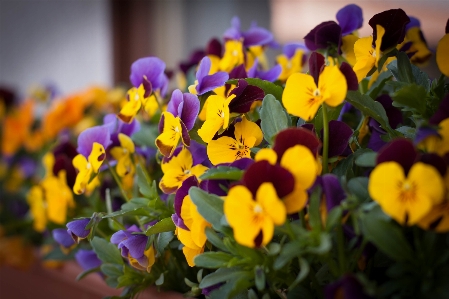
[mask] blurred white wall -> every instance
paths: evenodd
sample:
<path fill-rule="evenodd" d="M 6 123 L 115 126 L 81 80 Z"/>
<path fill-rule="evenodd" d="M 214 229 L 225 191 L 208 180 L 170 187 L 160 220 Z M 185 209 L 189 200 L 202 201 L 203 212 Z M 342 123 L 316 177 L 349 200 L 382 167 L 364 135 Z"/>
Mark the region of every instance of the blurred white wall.
<path fill-rule="evenodd" d="M 6 85 L 16 89 L 23 95 L 32 84 L 39 84 L 53 81 L 63 94 L 83 89 L 92 84 L 100 84 L 108 86 L 112 85 L 112 50 L 109 1 L 103 0 L 49 0 L 45 1 L 29 0 L 0 0 L 0 85 Z"/>

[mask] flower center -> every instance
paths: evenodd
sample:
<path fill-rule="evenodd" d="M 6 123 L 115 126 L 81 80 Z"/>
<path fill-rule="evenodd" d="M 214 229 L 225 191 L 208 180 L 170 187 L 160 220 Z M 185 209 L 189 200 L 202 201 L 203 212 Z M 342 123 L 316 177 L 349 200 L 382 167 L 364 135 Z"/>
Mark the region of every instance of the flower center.
<path fill-rule="evenodd" d="M 400 195 L 400 198 L 401 202 L 408 202 L 415 201 L 416 197 L 416 185 L 412 182 L 404 181 L 406 182 L 402 183 Z"/>
<path fill-rule="evenodd" d="M 137 94 L 135 94 L 134 99 L 136 101 L 140 100 L 139 99 L 139 95 Z"/>
<path fill-rule="evenodd" d="M 253 212 L 257 214 L 259 214 L 263 212 L 263 210 L 260 204 L 256 204 L 253 209 Z"/>
<path fill-rule="evenodd" d="M 178 133 L 179 133 L 179 128 L 176 126 L 174 129 L 175 132 Z"/>
<path fill-rule="evenodd" d="M 321 94 L 319 89 L 317 89 L 313 92 L 313 96 L 315 97 L 319 97 Z"/>
<path fill-rule="evenodd" d="M 184 169 L 184 174 L 186 175 L 190 175 L 191 173 L 190 169 L 186 169 L 185 171 Z"/>
<path fill-rule="evenodd" d="M 223 110 L 220 115 L 222 119 L 223 118 L 225 117 L 225 114 Z"/>
<path fill-rule="evenodd" d="M 232 53 L 233 56 L 238 56 L 238 51 L 237 50 L 233 50 Z"/>
<path fill-rule="evenodd" d="M 86 166 L 86 169 L 89 169 L 87 170 L 91 169 L 91 164 L 89 161 Z"/>

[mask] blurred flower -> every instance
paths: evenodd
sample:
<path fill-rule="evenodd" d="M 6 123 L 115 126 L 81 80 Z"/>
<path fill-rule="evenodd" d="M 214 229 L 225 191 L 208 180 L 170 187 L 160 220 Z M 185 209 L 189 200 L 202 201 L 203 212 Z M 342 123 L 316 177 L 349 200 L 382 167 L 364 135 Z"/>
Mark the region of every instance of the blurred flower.
<path fill-rule="evenodd" d="M 82 240 L 88 237 L 88 236 L 91 232 L 91 229 L 86 229 L 86 227 L 92 219 L 88 218 L 83 218 L 81 219 L 77 219 L 67 223 L 66 225 L 67 229 L 67 231 L 72 237 L 75 242 L 78 243 Z"/>
<path fill-rule="evenodd" d="M 135 168 L 134 164 L 132 160 L 132 156 L 135 151 L 135 147 L 133 142 L 130 137 L 124 134 L 118 133 L 118 138 L 120 142 L 120 146 L 118 146 L 111 148 L 110 152 L 114 159 L 117 160 L 117 164 L 116 169 L 117 173 L 120 177 L 124 177 L 126 175 L 130 174 L 134 174 Z"/>
<path fill-rule="evenodd" d="M 54 240 L 59 244 L 62 251 L 67 254 L 75 247 L 76 247 L 76 243 L 72 237 L 68 232 L 67 229 L 61 228 L 57 228 L 52 231 L 52 235 Z"/>
<path fill-rule="evenodd" d="M 179 116 L 176 117 L 171 113 L 167 111 L 162 113 L 160 121 L 160 130 L 161 134 L 156 138 L 155 143 L 157 147 L 162 154 L 167 157 L 171 157 L 175 150 L 178 145 L 180 138 L 185 146 L 190 146 L 190 137 L 188 131 L 185 124 L 181 120 Z"/>
<path fill-rule="evenodd" d="M 304 64 L 304 59 L 306 54 L 308 50 L 303 44 L 297 43 L 291 43 L 285 45 L 283 49 L 283 54 L 277 56 L 276 60 L 282 68 L 282 72 L 280 74 L 278 79 L 282 81 L 286 81 L 291 74 L 301 72 Z"/>
<path fill-rule="evenodd" d="M 145 90 L 150 90 L 149 94 L 151 94 L 151 90 L 162 89 L 167 82 L 167 78 L 164 72 L 166 66 L 164 62 L 160 59 L 156 57 L 145 57 L 137 60 L 131 65 L 131 69 L 130 80 L 135 88 L 140 88 L 141 85 L 145 87 Z M 148 82 L 150 84 L 151 88 L 145 86 Z"/>
<path fill-rule="evenodd" d="M 235 67 L 244 63 L 244 59 L 243 46 L 242 42 L 238 40 L 230 40 L 225 43 L 225 51 L 223 56 L 220 61 L 219 67 L 221 71 L 229 72 Z"/>
<path fill-rule="evenodd" d="M 358 5 L 354 4 L 349 4 L 339 10 L 336 15 L 336 18 L 340 27 L 341 27 L 343 37 L 344 36 L 350 34 L 356 30 L 360 29 L 363 25 L 363 16 L 362 9 Z"/>
<path fill-rule="evenodd" d="M 211 72 L 211 59 L 206 56 L 200 61 L 196 75 L 196 79 L 195 84 L 189 87 L 189 93 L 201 95 L 213 90 L 218 87 L 223 86 L 230 76 L 225 72 L 217 72 L 215 73 Z"/>
<path fill-rule="evenodd" d="M 102 263 L 95 252 L 92 250 L 80 249 L 75 253 L 75 258 L 77 262 L 85 272 L 86 271 L 96 268 L 100 267 Z"/>
<path fill-rule="evenodd" d="M 402 9 L 391 9 L 386 11 L 379 13 L 375 15 L 370 19 L 368 23 L 372 27 L 373 31 L 372 45 L 381 52 L 395 47 L 399 44 L 403 42 L 405 35 L 405 30 L 406 26 L 410 21 L 409 17 L 406 14 Z M 381 31 L 379 30 L 379 26 L 384 29 Z"/>
<path fill-rule="evenodd" d="M 449 77 L 449 57 L 447 54 L 449 51 L 449 18 L 446 25 L 446 29 L 445 33 L 447 33 L 442 37 L 438 43 L 436 51 L 436 61 L 439 68 L 442 74 L 443 74 L 447 77 Z"/>
<path fill-rule="evenodd" d="M 253 22 L 249 30 L 245 31 L 241 31 L 241 27 L 240 20 L 236 15 L 231 21 L 231 28 L 227 29 L 224 34 L 225 41 L 233 40 L 238 41 L 243 40 L 244 47 L 247 47 L 259 45 L 269 45 L 273 43 L 274 39 L 272 33 L 265 29 L 257 26 L 257 23 Z"/>
<path fill-rule="evenodd" d="M 200 102 L 197 96 L 187 93 L 183 93 L 178 89 L 172 92 L 172 96 L 167 106 L 167 112 L 170 112 L 174 117 L 179 117 L 182 122 L 189 131 L 193 128 L 200 109 Z"/>
<path fill-rule="evenodd" d="M 309 50 L 314 51 L 321 49 L 327 49 L 331 47 L 335 47 L 338 53 L 341 53 L 341 48 L 342 30 L 340 26 L 336 22 L 332 21 L 326 21 L 328 22 L 323 22 L 318 25 L 307 34 L 304 38 L 305 44 Z"/>

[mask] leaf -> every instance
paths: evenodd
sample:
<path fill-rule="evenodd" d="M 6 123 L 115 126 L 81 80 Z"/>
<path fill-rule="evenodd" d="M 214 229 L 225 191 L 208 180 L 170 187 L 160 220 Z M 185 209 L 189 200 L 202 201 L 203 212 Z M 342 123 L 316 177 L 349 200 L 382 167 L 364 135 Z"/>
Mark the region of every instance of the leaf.
<path fill-rule="evenodd" d="M 282 86 L 276 84 L 269 81 L 263 80 L 256 78 L 246 78 L 245 81 L 250 85 L 256 86 L 262 89 L 266 95 L 270 94 L 274 96 L 278 101 L 282 101 L 282 98 L 283 90 Z"/>
<path fill-rule="evenodd" d="M 404 135 L 406 138 L 414 140 L 416 136 L 416 128 L 411 127 L 407 126 L 402 126 L 396 129 L 396 131 L 397 131 Z"/>
<path fill-rule="evenodd" d="M 266 281 L 265 274 L 263 266 L 256 266 L 254 269 L 255 284 L 257 289 L 260 291 L 262 291 L 264 290 L 266 285 Z"/>
<path fill-rule="evenodd" d="M 394 93 L 392 97 L 393 101 L 393 106 L 397 107 L 401 107 L 405 108 L 404 111 L 412 111 L 417 113 L 421 115 L 424 115 L 426 108 L 426 99 L 427 93 L 424 87 L 415 84 L 411 84 L 398 90 Z"/>
<path fill-rule="evenodd" d="M 133 198 L 128 202 L 123 204 L 121 207 L 122 210 L 129 211 L 134 210 L 138 208 L 144 207 L 148 207 L 150 202 L 150 200 L 146 198 L 139 197 L 137 198 Z"/>
<path fill-rule="evenodd" d="M 189 195 L 192 201 L 196 206 L 199 213 L 203 216 L 205 220 L 212 224 L 215 230 L 221 231 L 220 230 L 222 226 L 220 222 L 223 215 L 224 215 L 223 208 L 223 200 L 219 197 L 215 195 L 210 194 L 196 187 L 191 187 L 189 190 Z"/>
<path fill-rule="evenodd" d="M 296 285 L 297 285 L 305 279 L 309 273 L 310 269 L 310 267 L 306 259 L 302 258 L 299 258 L 299 266 L 300 270 L 297 276 L 293 282 L 289 287 L 289 291 L 290 291 L 296 287 Z"/>
<path fill-rule="evenodd" d="M 297 241 L 293 241 L 289 243 L 288 243 L 283 246 L 281 251 L 279 255 L 274 262 L 273 267 L 274 270 L 279 270 L 289 263 L 292 259 L 300 254 L 301 254 L 301 244 Z"/>
<path fill-rule="evenodd" d="M 281 131 L 288 127 L 288 115 L 282 106 L 282 105 L 272 94 L 267 94 L 264 98 L 260 112 L 261 122 L 261 127 L 264 134 L 265 141 L 272 143 L 275 136 Z"/>
<path fill-rule="evenodd" d="M 92 268 L 82 272 L 76 277 L 76 281 L 79 281 L 84 278 L 88 275 L 92 273 L 98 272 L 100 271 L 100 267 L 94 267 L 96 268 Z"/>
<path fill-rule="evenodd" d="M 252 278 L 253 276 L 253 272 L 251 271 L 247 271 L 241 270 L 234 268 L 221 268 L 216 271 L 212 273 L 211 273 L 204 277 L 199 285 L 200 288 L 206 288 L 232 279 L 236 279 L 237 277 L 248 278 Z"/>
<path fill-rule="evenodd" d="M 110 243 L 104 239 L 98 237 L 94 237 L 91 241 L 90 243 L 98 257 L 103 263 L 108 263 L 115 264 L 124 265 L 124 263 L 121 255 L 119 250 L 114 244 Z"/>
<path fill-rule="evenodd" d="M 205 231 L 207 239 L 210 243 L 222 251 L 230 252 L 229 251 L 229 250 L 225 245 L 223 241 L 214 230 L 209 227 L 206 227 Z"/>
<path fill-rule="evenodd" d="M 326 231 L 331 232 L 336 225 L 341 225 L 340 223 L 343 212 L 342 208 L 341 206 L 337 206 L 333 208 L 332 209 L 328 214 L 326 221 Z"/>
<path fill-rule="evenodd" d="M 152 183 L 149 177 L 148 178 L 145 172 L 142 168 L 140 164 L 138 164 L 137 167 L 137 183 L 139 187 L 139 191 L 146 197 L 152 199 L 158 197 L 157 193 L 156 184 L 154 180 Z"/>
<path fill-rule="evenodd" d="M 321 188 L 317 187 L 313 192 L 310 197 L 309 202 L 309 223 L 313 230 L 321 231 L 321 216 L 320 212 L 321 192 Z"/>
<path fill-rule="evenodd" d="M 357 166 L 366 167 L 374 167 L 376 162 L 377 154 L 376 152 L 365 152 L 360 155 L 355 159 L 355 163 Z"/>
<path fill-rule="evenodd" d="M 388 120 L 385 110 L 380 103 L 375 101 L 371 98 L 369 96 L 360 94 L 360 92 L 356 91 L 348 91 L 346 99 L 349 103 L 362 112 L 376 120 L 384 129 L 390 133 L 394 131 L 390 126 Z"/>
<path fill-rule="evenodd" d="M 412 70 L 410 61 L 407 55 L 403 52 L 398 52 L 397 55 L 397 59 L 396 61 L 392 61 L 387 67 L 396 79 L 398 81 L 409 83 L 415 83 L 415 81 Z"/>
<path fill-rule="evenodd" d="M 132 210 L 121 210 L 114 212 L 110 214 L 104 215 L 103 218 L 113 218 L 123 216 L 150 216 L 150 211 L 148 207 L 140 207 Z"/>
<path fill-rule="evenodd" d="M 101 265 L 101 272 L 102 272 L 107 276 L 111 278 L 117 278 L 123 275 L 124 274 L 123 270 L 123 266 L 121 265 L 106 263 Z"/>
<path fill-rule="evenodd" d="M 226 267 L 228 263 L 233 257 L 233 256 L 227 253 L 221 252 L 206 252 L 196 256 L 194 259 L 195 266 L 205 268 L 213 269 L 217 269 L 222 267 Z"/>
<path fill-rule="evenodd" d="M 236 180 L 236 181 L 240 180 L 242 176 L 244 171 L 239 169 L 240 168 L 225 166 L 218 166 L 214 168 L 210 168 L 203 174 L 200 177 L 201 180 L 215 179 L 219 179 Z"/>
<path fill-rule="evenodd" d="M 382 72 L 377 79 L 372 85 L 370 89 L 367 93 L 372 99 L 376 99 L 383 89 L 386 83 L 391 80 L 392 76 L 390 72 Z"/>
<path fill-rule="evenodd" d="M 357 177 L 350 179 L 347 185 L 348 188 L 350 193 L 354 194 L 359 199 L 362 201 L 366 201 L 369 197 L 368 188 L 368 183 L 369 179 L 366 177 Z"/>
<path fill-rule="evenodd" d="M 330 235 L 327 233 L 323 232 L 318 235 L 319 237 L 319 245 L 315 247 L 311 247 L 305 248 L 305 252 L 306 251 L 310 253 L 319 255 L 323 255 L 329 252 L 332 247 L 332 243 Z"/>
<path fill-rule="evenodd" d="M 131 138 L 134 142 L 134 143 L 138 145 L 152 147 L 152 148 L 156 148 L 155 141 L 159 134 L 158 127 L 157 125 L 149 125 L 142 123 L 141 122 L 140 129 L 140 130 L 134 133 Z"/>
<path fill-rule="evenodd" d="M 376 207 L 361 217 L 363 235 L 380 250 L 391 258 L 397 261 L 413 261 L 413 252 L 409 244 L 405 238 L 400 228 L 393 222 L 385 217 L 385 215 L 381 210 L 379 206 Z"/>
<path fill-rule="evenodd" d="M 155 281 L 155 285 L 159 286 L 163 284 L 164 282 L 164 273 L 161 273 L 161 274 L 157 280 Z"/>
<path fill-rule="evenodd" d="M 395 48 L 390 51 L 386 53 L 383 53 L 382 57 L 379 59 L 378 64 L 378 68 L 377 68 L 380 73 L 382 69 L 384 64 L 389 57 L 397 56 L 398 50 Z"/>
<path fill-rule="evenodd" d="M 172 217 L 168 217 L 161 220 L 152 226 L 148 228 L 145 232 L 146 237 L 147 236 L 151 236 L 151 235 L 164 232 L 175 231 L 176 227 L 171 218 Z"/>
<path fill-rule="evenodd" d="M 165 249 L 168 245 L 173 239 L 174 237 L 174 233 L 171 231 L 167 231 L 169 232 L 163 232 L 159 234 L 157 239 L 156 246 L 155 246 L 158 253 L 162 255 Z"/>

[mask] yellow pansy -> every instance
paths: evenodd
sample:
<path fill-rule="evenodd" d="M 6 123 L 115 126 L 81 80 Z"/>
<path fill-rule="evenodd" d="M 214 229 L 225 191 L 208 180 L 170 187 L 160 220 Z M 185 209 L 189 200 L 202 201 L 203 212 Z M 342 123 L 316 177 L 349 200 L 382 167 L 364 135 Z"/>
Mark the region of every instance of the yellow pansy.
<path fill-rule="evenodd" d="M 244 60 L 243 45 L 242 41 L 230 40 L 225 43 L 225 51 L 219 65 L 221 71 L 229 72 L 234 68 L 239 65 L 244 63 Z"/>
<path fill-rule="evenodd" d="M 442 74 L 443 74 L 447 77 L 449 77 L 449 54 L 448 56 L 449 50 L 449 33 L 448 33 L 443 36 L 443 37 L 438 43 L 436 51 L 436 60 L 438 67 Z"/>
<path fill-rule="evenodd" d="M 169 112 L 162 112 L 163 131 L 157 138 L 155 142 L 156 145 L 159 150 L 164 156 L 168 157 L 172 156 L 174 151 L 178 144 L 180 139 L 181 139 L 184 145 L 187 145 L 183 137 L 183 133 L 188 135 L 187 129 L 179 117 L 174 117 L 174 115 Z"/>
<path fill-rule="evenodd" d="M 135 147 L 133 142 L 130 137 L 124 134 L 120 133 L 119 132 L 118 137 L 121 147 L 113 147 L 110 151 L 111 155 L 117 160 L 117 164 L 116 169 L 117 173 L 121 178 L 128 174 L 133 174 L 135 170 L 134 164 L 132 160 L 132 155 L 135 151 Z"/>
<path fill-rule="evenodd" d="M 354 45 L 354 51 L 356 62 L 353 69 L 357 76 L 359 83 L 368 74 L 373 67 L 377 67 L 377 65 L 381 55 L 381 50 L 380 52 L 382 38 L 385 33 L 385 29 L 380 25 L 376 25 L 377 33 L 376 47 L 375 50 L 372 46 L 373 40 L 373 36 L 358 39 Z"/>
<path fill-rule="evenodd" d="M 278 79 L 282 81 L 286 81 L 293 73 L 300 73 L 303 67 L 303 61 L 302 61 L 304 54 L 304 50 L 298 48 L 292 58 L 289 59 L 286 55 L 282 54 L 278 56 L 277 56 L 276 60 L 278 64 L 282 66 L 282 71 Z"/>
<path fill-rule="evenodd" d="M 122 121 L 127 123 L 131 123 L 134 118 L 139 111 L 143 103 L 147 102 L 147 99 L 145 97 L 145 89 L 142 83 L 138 88 L 133 87 L 127 92 L 128 102 L 123 106 L 118 115 L 118 116 Z"/>
<path fill-rule="evenodd" d="M 74 193 L 78 195 L 84 193 L 93 173 L 98 173 L 100 167 L 105 158 L 105 148 L 100 144 L 94 141 L 92 148 L 92 150 L 87 160 L 81 153 L 75 156 L 72 162 L 73 166 L 79 171 L 77 175 L 75 183 L 73 189 Z"/>

